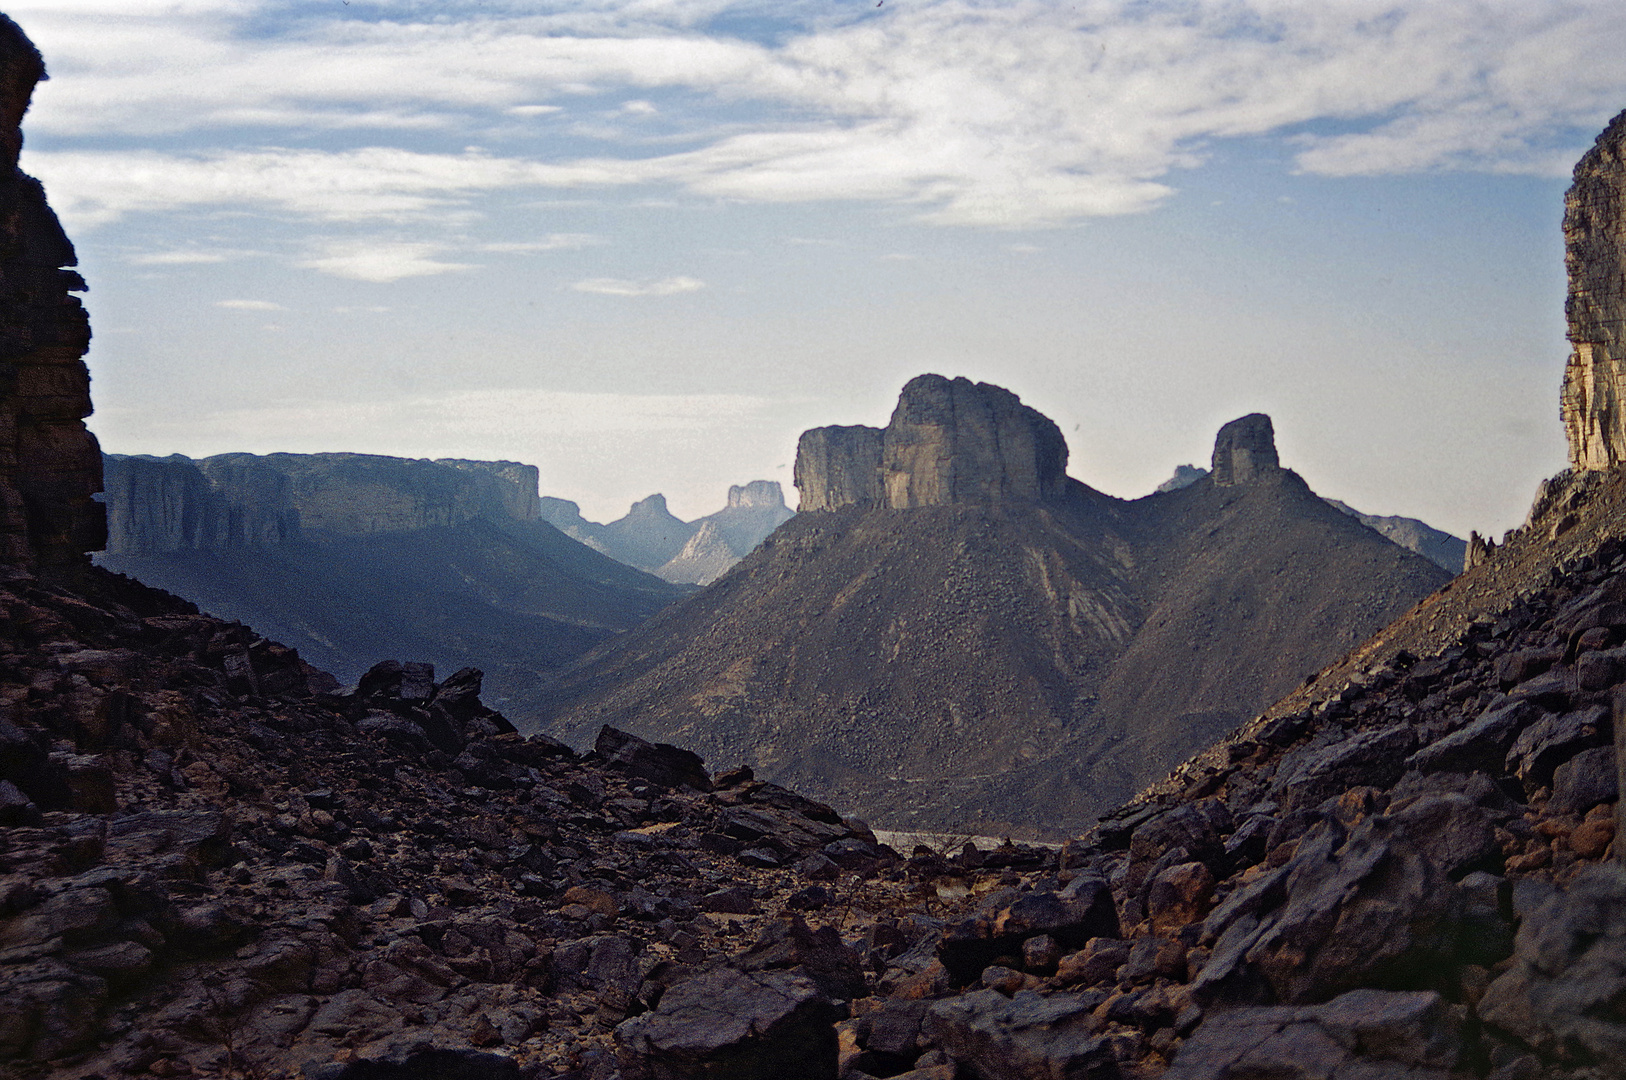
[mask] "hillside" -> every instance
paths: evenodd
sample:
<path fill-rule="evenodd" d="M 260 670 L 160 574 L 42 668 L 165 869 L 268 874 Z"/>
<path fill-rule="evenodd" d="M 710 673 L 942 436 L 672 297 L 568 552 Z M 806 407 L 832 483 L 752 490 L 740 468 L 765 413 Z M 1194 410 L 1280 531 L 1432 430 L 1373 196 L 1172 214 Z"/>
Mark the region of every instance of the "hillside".
<path fill-rule="evenodd" d="M 1180 490 L 1125 503 L 1065 477 L 1066 448 L 1053 424 L 1001 389 L 925 375 L 906 386 L 886 437 L 872 429 L 819 429 L 804 436 L 796 468 L 804 509 L 729 575 L 561 675 L 547 731 L 580 744 L 604 723 L 686 745 L 720 762 L 737 761 L 892 827 L 1064 835 L 1245 719 L 1448 579 L 1449 575 L 1329 506 L 1277 462 L 1268 418 L 1254 416 L 1228 426 L 1215 443 L 1219 473 Z"/>

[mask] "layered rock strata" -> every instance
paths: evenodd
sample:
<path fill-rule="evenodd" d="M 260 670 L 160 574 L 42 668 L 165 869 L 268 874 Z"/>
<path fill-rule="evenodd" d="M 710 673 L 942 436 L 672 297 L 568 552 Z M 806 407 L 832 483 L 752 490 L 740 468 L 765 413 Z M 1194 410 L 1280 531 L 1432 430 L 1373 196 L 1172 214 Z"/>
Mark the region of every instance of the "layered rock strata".
<path fill-rule="evenodd" d="M 1565 197 L 1563 226 L 1568 287 L 1566 302 L 1567 335 L 1573 347 L 1565 372 L 1560 408 L 1573 470 L 1608 470 L 1626 461 L 1626 153 L 1626 112 L 1615 117 L 1574 169 L 1574 182 Z"/>
<path fill-rule="evenodd" d="M 87 288 L 75 267 L 76 253 L 46 201 L 40 183 L 16 167 L 23 141 L 20 126 L 36 83 L 46 77 L 42 59 L 14 22 L 0 14 L 0 561 L 46 569 L 83 563 L 85 553 L 102 547 L 106 518 L 93 497 L 101 488 L 101 461 L 97 444 L 82 421 L 91 411 L 88 371 L 83 361 L 91 337 L 82 303 L 73 294 Z"/>
<path fill-rule="evenodd" d="M 1275 446 L 1273 425 L 1269 416 L 1255 412 L 1228 423 L 1219 430 L 1211 460 L 1211 478 L 1216 486 L 1223 487 L 1246 483 L 1280 469 L 1278 454 Z"/>

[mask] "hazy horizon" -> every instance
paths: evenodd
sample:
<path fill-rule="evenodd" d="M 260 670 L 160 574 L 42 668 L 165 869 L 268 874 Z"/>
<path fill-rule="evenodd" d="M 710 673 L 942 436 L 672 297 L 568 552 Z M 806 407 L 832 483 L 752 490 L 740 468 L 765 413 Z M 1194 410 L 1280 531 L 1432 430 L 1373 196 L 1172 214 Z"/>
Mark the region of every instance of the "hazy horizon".
<path fill-rule="evenodd" d="M 1404 514 L 1462 535 L 1518 525 L 1539 480 L 1565 465 L 1557 402 L 1564 360 L 1561 200 L 1573 162 L 1626 100 L 1626 74 L 1610 51 L 1626 32 L 1626 10 L 1606 3 L 989 3 L 913 0 L 840 4 L 633 0 L 540 4 L 508 0 L 29 0 L 1 5 L 37 43 L 51 71 L 25 121 L 24 169 L 44 180 L 89 279 L 96 431 L 110 453 L 352 452 L 520 460 L 540 466 L 542 493 L 570 499 L 602 522 L 656 491 L 686 520 L 718 510 L 731 483 L 789 479 L 797 434 L 823 424 L 884 424 L 904 381 L 926 371 L 1000 384 L 1057 422 L 1070 442 L 1071 476 L 1121 498 L 1147 494 L 1180 464 L 1205 465 L 1218 426 L 1249 411 L 1272 414 L 1283 461 L 1320 492 L 1373 514 Z"/>

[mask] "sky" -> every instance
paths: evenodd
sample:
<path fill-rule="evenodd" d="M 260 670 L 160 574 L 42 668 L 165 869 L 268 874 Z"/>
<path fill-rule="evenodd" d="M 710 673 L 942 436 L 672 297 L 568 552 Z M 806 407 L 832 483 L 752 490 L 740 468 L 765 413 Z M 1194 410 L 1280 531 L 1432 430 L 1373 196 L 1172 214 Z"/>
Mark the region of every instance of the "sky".
<path fill-rule="evenodd" d="M 51 70 L 25 122 L 24 169 L 40 178 L 78 248 L 92 321 L 93 427 L 110 453 L 345 452 L 522 460 L 539 466 L 543 493 L 578 500 L 589 519 L 608 520 L 656 490 L 686 519 L 719 509 L 729 484 L 790 479 L 797 434 L 814 425 L 885 422 L 903 382 L 925 371 L 1001 384 L 1056 421 L 1070 442 L 1070 475 L 1126 499 L 1148 493 L 1181 463 L 1205 464 L 1219 425 L 1253 410 L 1273 415 L 1281 456 L 1319 491 L 1371 513 L 1407 514 L 1458 533 L 1499 533 L 1520 523 L 1538 481 L 1565 466 L 1557 401 L 1564 363 L 1562 197 L 1574 161 L 1626 101 L 1626 6 L 1617 2 L 1462 2 L 802 0 L 5 0 Z"/>

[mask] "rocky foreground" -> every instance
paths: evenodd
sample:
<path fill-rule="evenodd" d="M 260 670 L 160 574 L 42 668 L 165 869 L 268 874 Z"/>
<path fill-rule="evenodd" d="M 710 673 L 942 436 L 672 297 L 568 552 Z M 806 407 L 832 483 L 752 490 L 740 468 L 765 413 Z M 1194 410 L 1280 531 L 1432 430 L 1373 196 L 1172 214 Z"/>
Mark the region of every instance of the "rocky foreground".
<path fill-rule="evenodd" d="M 0 1068 L 9 1076 L 459 1076 L 935 1078 L 1169 1077 L 1601 1077 L 1626 1075 L 1626 874 L 1611 864 L 1618 785 L 1612 741 L 1614 695 L 1626 680 L 1626 542 L 1607 538 L 1427 655 L 1401 650 L 1297 710 L 1268 717 L 1099 828 L 1065 847 L 890 851 L 856 820 L 742 773 L 709 777 L 693 754 L 607 731 L 585 758 L 546 738 L 522 738 L 479 701 L 477 672 L 436 681 L 424 665 L 383 664 L 340 694 L 289 651 L 129 581 L 93 571 L 70 589 L 18 577 L 0 595 L 0 821 Z"/>

